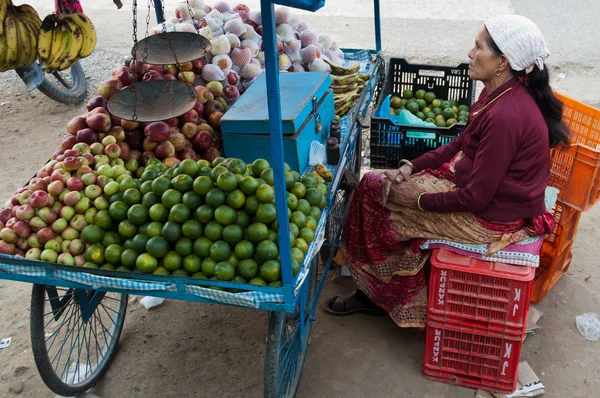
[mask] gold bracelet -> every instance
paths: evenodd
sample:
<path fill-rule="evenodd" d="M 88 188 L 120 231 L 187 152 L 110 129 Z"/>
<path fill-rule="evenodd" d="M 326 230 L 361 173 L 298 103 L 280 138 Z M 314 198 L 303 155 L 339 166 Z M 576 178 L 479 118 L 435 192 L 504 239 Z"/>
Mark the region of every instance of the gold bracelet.
<path fill-rule="evenodd" d="M 412 172 L 414 172 L 415 168 L 412 162 L 406 159 L 401 159 L 398 163 L 398 168 L 400 168 L 402 164 L 408 164 L 411 168 Z"/>
<path fill-rule="evenodd" d="M 420 193 L 417 198 L 417 207 L 422 211 L 426 211 L 421 207 L 420 202 L 421 197 L 426 193 Z"/>

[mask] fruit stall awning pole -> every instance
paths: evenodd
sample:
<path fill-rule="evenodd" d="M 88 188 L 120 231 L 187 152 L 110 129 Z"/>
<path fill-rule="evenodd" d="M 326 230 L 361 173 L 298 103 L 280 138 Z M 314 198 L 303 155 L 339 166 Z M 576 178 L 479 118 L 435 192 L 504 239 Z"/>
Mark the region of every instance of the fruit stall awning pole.
<path fill-rule="evenodd" d="M 288 220 L 285 172 L 283 154 L 283 142 L 280 98 L 279 93 L 279 71 L 275 29 L 274 4 L 269 0 L 261 0 L 261 10 L 263 30 L 263 37 L 265 56 L 265 67 L 270 136 L 271 150 L 273 165 L 277 219 L 279 229 L 278 234 L 282 275 L 282 280 L 285 287 L 285 303 L 292 303 L 294 294 L 290 243 L 289 224 Z"/>
<path fill-rule="evenodd" d="M 379 0 L 373 0 L 374 4 L 374 10 L 375 30 L 376 50 L 377 52 L 381 51 L 381 34 L 380 13 L 380 4 Z"/>

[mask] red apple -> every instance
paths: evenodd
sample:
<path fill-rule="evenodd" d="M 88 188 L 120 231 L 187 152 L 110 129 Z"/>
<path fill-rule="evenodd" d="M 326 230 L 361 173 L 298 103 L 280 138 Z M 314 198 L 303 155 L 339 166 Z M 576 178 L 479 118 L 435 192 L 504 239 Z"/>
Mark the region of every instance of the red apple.
<path fill-rule="evenodd" d="M 67 180 L 67 187 L 72 191 L 79 191 L 83 190 L 84 186 L 83 182 L 80 178 L 76 177 L 72 177 Z"/>
<path fill-rule="evenodd" d="M 216 100 L 210 100 L 206 102 L 203 116 L 208 120 L 208 117 L 215 112 L 224 112 L 224 110 L 222 104 Z"/>
<path fill-rule="evenodd" d="M 198 122 L 198 117 L 199 119 L 198 113 L 194 110 L 192 109 L 183 115 L 181 118 L 182 123 L 187 123 L 189 122 L 197 124 Z"/>
<path fill-rule="evenodd" d="M 75 136 L 69 135 L 65 137 L 64 137 L 61 142 L 59 148 L 64 151 L 64 150 L 71 149 L 77 142 L 77 140 Z"/>
<path fill-rule="evenodd" d="M 214 147 L 211 147 L 206 150 L 202 152 L 202 158 L 212 163 L 216 158 L 221 157 L 221 153 L 218 149 Z"/>
<path fill-rule="evenodd" d="M 130 85 L 134 83 L 135 76 L 133 70 L 130 68 L 124 65 L 119 65 L 113 72 L 113 76 L 121 82 L 123 87 L 129 86 Z"/>
<path fill-rule="evenodd" d="M 163 76 L 163 80 L 168 80 L 173 81 L 178 80 L 176 75 L 170 74 L 164 74 Z"/>
<path fill-rule="evenodd" d="M 137 73 L 138 77 L 138 78 L 142 75 L 143 75 L 146 68 L 146 65 L 142 62 L 137 60 L 133 60 L 130 64 L 129 67 Z"/>
<path fill-rule="evenodd" d="M 205 122 L 203 123 L 198 125 L 198 130 L 204 130 L 209 132 L 212 134 L 214 134 L 214 129 L 207 123 L 209 122 Z"/>
<path fill-rule="evenodd" d="M 64 165 L 64 169 L 67 171 L 74 171 L 78 169 L 81 165 L 81 160 L 77 157 L 72 156 L 70 157 L 65 158 L 63 163 Z"/>
<path fill-rule="evenodd" d="M 156 71 L 152 70 L 145 72 L 143 76 L 143 81 L 163 80 L 163 78 L 162 74 Z"/>
<path fill-rule="evenodd" d="M 78 116 L 70 120 L 67 125 L 67 132 L 72 135 L 76 135 L 77 132 L 82 129 L 87 128 L 87 123 L 86 125 L 85 117 L 81 116 Z"/>
<path fill-rule="evenodd" d="M 9 208 L 2 208 L 0 211 L 0 222 L 5 223 L 12 217 L 12 210 Z"/>
<path fill-rule="evenodd" d="M 233 86 L 237 85 L 239 78 L 238 74 L 234 71 L 230 71 L 227 75 L 227 80 L 229 84 Z"/>
<path fill-rule="evenodd" d="M 32 192 L 30 191 L 24 191 L 19 194 L 19 203 L 22 205 L 29 204 Z"/>
<path fill-rule="evenodd" d="M 87 117 L 92 116 L 98 114 L 103 114 L 108 116 L 108 113 L 106 108 L 99 107 L 92 110 L 87 113 L 86 118 L 87 120 Z"/>
<path fill-rule="evenodd" d="M 209 123 L 214 129 L 218 129 L 220 125 L 220 121 L 223 116 L 223 113 L 221 112 L 215 112 L 211 114 L 208 119 Z"/>
<path fill-rule="evenodd" d="M 179 127 L 180 123 L 180 122 L 179 118 L 171 118 L 164 121 L 166 123 L 171 127 Z"/>
<path fill-rule="evenodd" d="M 41 208 L 39 212 L 39 216 L 44 222 L 48 224 L 52 224 L 56 219 L 57 218 L 57 214 L 49 207 L 43 207 L 45 208 Z"/>
<path fill-rule="evenodd" d="M 169 168 L 178 163 L 180 163 L 180 160 L 176 157 L 168 157 L 163 160 L 163 163 Z"/>
<path fill-rule="evenodd" d="M 197 112 L 198 115 L 203 115 L 204 109 L 204 104 L 197 102 L 193 109 L 193 110 Z M 197 123 L 198 124 L 200 120 L 200 116 Z"/>
<path fill-rule="evenodd" d="M 129 145 L 125 142 L 118 142 L 117 145 L 119 146 L 120 150 L 120 158 L 124 160 L 127 160 L 129 157 L 129 153 L 130 149 Z"/>
<path fill-rule="evenodd" d="M 181 81 L 186 83 L 193 84 L 195 81 L 195 75 L 193 71 L 182 71 L 184 72 L 179 72 L 177 75 L 177 79 Z"/>
<path fill-rule="evenodd" d="M 110 78 L 101 82 L 98 88 L 98 94 L 104 98 L 109 99 L 123 88 L 123 83 L 119 79 L 115 78 Z"/>
<path fill-rule="evenodd" d="M 27 238 L 31 233 L 31 229 L 30 227 L 26 221 L 20 220 L 22 221 L 17 221 L 12 227 L 12 228 L 17 234 L 20 238 Z"/>
<path fill-rule="evenodd" d="M 230 100 L 235 100 L 239 98 L 240 96 L 239 90 L 234 86 L 228 86 L 224 87 L 223 92 L 224 97 Z"/>
<path fill-rule="evenodd" d="M 193 69 L 193 63 L 191 62 L 184 62 L 186 63 L 181 63 L 180 66 L 181 71 L 185 71 L 184 72 L 188 71 L 192 71 Z"/>
<path fill-rule="evenodd" d="M 138 130 L 129 130 L 131 131 L 126 131 L 126 135 L 125 140 L 124 142 L 128 144 L 130 149 L 134 149 L 137 150 L 142 149 L 143 138 L 144 138 L 142 133 Z"/>
<path fill-rule="evenodd" d="M 81 199 L 81 193 L 78 191 L 74 191 L 67 193 L 62 200 L 64 204 L 71 207 L 75 206 L 80 199 Z"/>
<path fill-rule="evenodd" d="M 138 150 L 130 150 L 129 156 L 129 160 L 133 160 L 138 161 L 141 159 L 142 153 Z"/>
<path fill-rule="evenodd" d="M 198 74 L 201 73 L 202 70 L 206 63 L 203 58 L 198 60 L 192 61 L 193 71 Z"/>
<path fill-rule="evenodd" d="M 111 126 L 111 121 L 110 116 L 104 114 L 98 113 L 100 114 L 95 114 L 87 117 L 86 122 L 90 128 L 99 133 L 106 133 L 110 130 Z"/>
<path fill-rule="evenodd" d="M 12 229 L 6 227 L 1 230 L 0 231 L 0 239 L 5 242 L 10 243 L 16 243 L 19 238 L 18 234 Z"/>
<path fill-rule="evenodd" d="M 42 243 L 44 243 L 52 239 L 54 239 L 55 235 L 55 233 L 52 228 L 48 227 L 45 227 L 37 232 L 37 236 L 38 240 Z"/>
<path fill-rule="evenodd" d="M 145 151 L 142 155 L 142 163 L 145 164 L 151 159 L 155 159 L 156 157 L 155 153 L 150 151 Z"/>
<path fill-rule="evenodd" d="M 171 132 L 170 127 L 167 123 L 163 122 L 155 122 L 148 125 L 144 130 L 146 136 L 153 142 L 158 142 L 166 140 L 169 138 Z"/>
<path fill-rule="evenodd" d="M 158 144 L 159 143 L 151 141 L 149 137 L 146 137 L 143 142 L 143 149 L 145 152 L 152 151 L 155 149 Z"/>
<path fill-rule="evenodd" d="M 164 68 L 164 74 L 168 74 L 175 75 L 179 72 L 177 66 L 175 65 L 166 65 Z"/>
<path fill-rule="evenodd" d="M 195 155 L 196 157 L 196 152 L 191 148 L 185 148 L 179 152 L 178 153 L 177 155 L 180 160 L 190 159 L 194 159 Z"/>
<path fill-rule="evenodd" d="M 65 158 L 68 157 L 79 157 L 80 154 L 79 151 L 78 151 L 74 149 L 71 149 L 64 151 L 63 155 Z"/>
<path fill-rule="evenodd" d="M 30 203 L 34 208 L 36 208 L 40 209 L 47 206 L 49 201 L 49 196 L 47 192 L 43 190 L 39 190 L 35 191 L 31 194 Z"/>
<path fill-rule="evenodd" d="M 171 142 L 167 141 L 163 141 L 158 144 L 154 151 L 158 159 L 163 159 L 174 156 L 175 154 L 175 148 Z"/>
<path fill-rule="evenodd" d="M 98 134 L 93 129 L 89 128 L 85 128 L 83 129 L 78 131 L 76 135 L 76 141 L 79 143 L 85 143 L 89 145 L 90 145 L 98 141 Z"/>
<path fill-rule="evenodd" d="M 121 155 L 121 150 L 119 146 L 115 143 L 111 143 L 105 147 L 105 154 L 111 159 L 116 159 L 120 157 Z"/>
<path fill-rule="evenodd" d="M 43 179 L 39 178 L 33 178 L 29 183 L 27 187 L 28 190 L 33 191 L 41 190 L 45 190 L 47 189 L 47 185 Z"/>
<path fill-rule="evenodd" d="M 106 108 L 107 106 L 107 99 L 106 99 L 101 96 L 96 96 L 88 101 L 86 107 L 88 111 L 91 111 L 95 109 L 100 107 L 102 108 Z"/>
<path fill-rule="evenodd" d="M 194 136 L 192 142 L 195 149 L 200 150 L 207 150 L 211 145 L 213 140 L 213 136 L 210 132 L 202 130 L 201 130 Z"/>
<path fill-rule="evenodd" d="M 174 133 L 169 137 L 168 141 L 172 143 L 175 149 L 175 151 L 180 151 L 184 149 L 187 141 L 185 136 L 181 133 Z"/>
<path fill-rule="evenodd" d="M 116 138 L 117 141 L 124 141 L 126 137 L 125 131 L 124 131 L 123 127 L 119 126 L 113 126 L 108 132 L 107 134 Z"/>
<path fill-rule="evenodd" d="M 19 220 L 24 221 L 31 219 L 35 214 L 35 211 L 33 207 L 29 204 L 23 204 L 25 205 L 18 206 L 16 212 L 16 216 Z"/>
<path fill-rule="evenodd" d="M 2 241 L 0 241 L 0 253 L 3 254 L 9 255 L 13 255 L 16 253 L 16 249 L 14 244 L 12 244 Z"/>

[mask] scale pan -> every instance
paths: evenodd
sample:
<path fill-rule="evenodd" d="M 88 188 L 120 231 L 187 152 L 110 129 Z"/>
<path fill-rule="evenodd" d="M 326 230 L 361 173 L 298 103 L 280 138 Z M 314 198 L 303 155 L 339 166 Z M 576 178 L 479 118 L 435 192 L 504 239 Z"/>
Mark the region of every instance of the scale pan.
<path fill-rule="evenodd" d="M 209 40 L 199 34 L 188 32 L 165 32 L 146 37 L 138 42 L 132 49 L 132 56 L 137 60 L 149 64 L 158 64 L 165 65 L 188 62 L 200 59 L 211 49 L 211 44 Z M 172 47 L 172 51 L 169 43 L 169 41 Z"/>
<path fill-rule="evenodd" d="M 121 90 L 111 98 L 108 103 L 108 111 L 113 115 L 126 120 L 135 120 L 139 122 L 148 122 L 159 121 L 181 116 L 193 108 L 197 101 L 195 89 L 190 84 L 175 80 L 150 80 L 152 81 L 138 82 Z M 134 101 L 137 90 L 137 105 L 134 110 Z M 134 114 L 138 117 L 134 119 Z"/>

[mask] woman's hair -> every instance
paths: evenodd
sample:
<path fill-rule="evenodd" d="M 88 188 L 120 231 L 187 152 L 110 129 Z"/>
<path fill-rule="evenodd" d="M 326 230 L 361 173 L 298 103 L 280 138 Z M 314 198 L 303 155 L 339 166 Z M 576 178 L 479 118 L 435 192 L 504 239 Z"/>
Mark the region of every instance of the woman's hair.
<path fill-rule="evenodd" d="M 511 73 L 522 81 L 534 99 L 540 110 L 548 126 L 550 147 L 554 147 L 560 144 L 567 146 L 570 144 L 570 129 L 562 119 L 563 107 L 563 103 L 554 95 L 549 83 L 549 73 L 546 67 L 541 71 L 536 64 L 528 75 L 525 70 L 521 71 L 516 71 L 511 68 Z M 499 56 L 503 54 L 488 32 L 487 41 L 489 46 L 495 54 Z"/>

